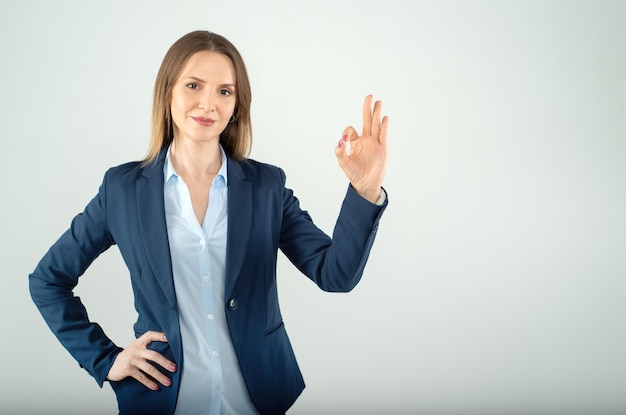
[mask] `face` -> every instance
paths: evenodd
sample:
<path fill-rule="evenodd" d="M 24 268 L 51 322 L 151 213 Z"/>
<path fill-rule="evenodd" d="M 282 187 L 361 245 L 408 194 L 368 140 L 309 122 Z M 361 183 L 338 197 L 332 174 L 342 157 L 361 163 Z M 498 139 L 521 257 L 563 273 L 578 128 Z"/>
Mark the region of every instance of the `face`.
<path fill-rule="evenodd" d="M 236 79 L 234 66 L 228 57 L 219 53 L 207 51 L 201 51 L 192 55 L 182 70 L 172 89 L 171 110 L 174 136 L 175 140 L 190 140 L 199 144 L 213 141 L 218 143 L 220 134 L 226 127 L 235 110 L 236 100 L 235 87 Z"/>

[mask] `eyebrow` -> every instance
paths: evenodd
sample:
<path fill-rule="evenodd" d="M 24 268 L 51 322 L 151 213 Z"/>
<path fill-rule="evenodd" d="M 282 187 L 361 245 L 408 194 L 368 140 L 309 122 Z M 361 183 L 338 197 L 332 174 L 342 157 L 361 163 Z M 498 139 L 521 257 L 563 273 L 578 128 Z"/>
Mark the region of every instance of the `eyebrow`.
<path fill-rule="evenodd" d="M 189 76 L 184 79 L 187 79 L 194 80 L 199 82 L 206 83 L 206 81 L 200 78 L 193 76 Z M 236 84 L 230 83 L 227 83 L 219 85 L 221 87 L 230 87 L 235 88 L 236 86 Z"/>

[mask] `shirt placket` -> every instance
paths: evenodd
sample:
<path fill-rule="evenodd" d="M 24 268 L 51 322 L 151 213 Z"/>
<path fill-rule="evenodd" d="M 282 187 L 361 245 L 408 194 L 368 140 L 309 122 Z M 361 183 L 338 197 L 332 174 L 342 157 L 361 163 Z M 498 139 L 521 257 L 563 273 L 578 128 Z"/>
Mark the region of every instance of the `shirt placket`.
<path fill-rule="evenodd" d="M 202 290 L 203 306 L 203 313 L 205 317 L 205 332 L 207 343 L 209 347 L 210 368 L 211 372 L 212 384 L 211 391 L 207 391 L 212 394 L 210 414 L 218 414 L 222 412 L 222 402 L 223 378 L 217 327 L 215 316 L 215 304 L 213 300 L 214 284 L 214 276 L 212 272 L 212 268 L 210 251 L 211 247 L 211 237 L 213 229 L 215 225 L 220 203 L 217 179 L 210 188 L 209 203 L 205 219 L 201 230 L 201 234 L 198 246 L 198 256 Z"/>

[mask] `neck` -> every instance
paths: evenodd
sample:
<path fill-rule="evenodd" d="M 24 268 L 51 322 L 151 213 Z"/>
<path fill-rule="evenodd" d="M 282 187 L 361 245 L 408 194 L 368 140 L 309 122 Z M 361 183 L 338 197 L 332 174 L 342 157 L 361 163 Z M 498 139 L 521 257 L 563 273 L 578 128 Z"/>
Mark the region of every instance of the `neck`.
<path fill-rule="evenodd" d="M 194 177 L 199 177 L 207 175 L 215 175 L 219 170 L 222 162 L 220 148 L 218 142 L 203 143 L 201 144 L 193 142 L 182 141 L 175 138 L 170 149 L 170 156 L 172 163 L 178 174 L 186 175 L 190 175 Z"/>

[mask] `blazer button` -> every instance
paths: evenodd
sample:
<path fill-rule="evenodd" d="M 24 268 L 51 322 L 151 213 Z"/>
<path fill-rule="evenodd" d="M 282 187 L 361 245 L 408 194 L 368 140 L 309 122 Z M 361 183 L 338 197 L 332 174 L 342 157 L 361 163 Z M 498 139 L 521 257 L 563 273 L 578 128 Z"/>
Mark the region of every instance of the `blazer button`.
<path fill-rule="evenodd" d="M 229 300 L 228 304 L 228 308 L 233 311 L 237 309 L 238 305 L 238 301 L 234 298 L 233 298 Z"/>

